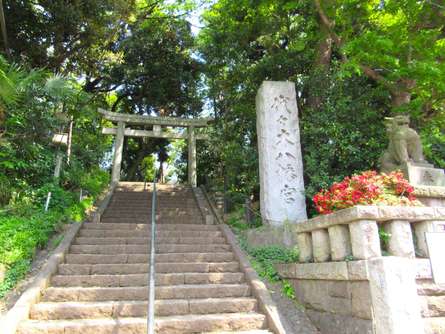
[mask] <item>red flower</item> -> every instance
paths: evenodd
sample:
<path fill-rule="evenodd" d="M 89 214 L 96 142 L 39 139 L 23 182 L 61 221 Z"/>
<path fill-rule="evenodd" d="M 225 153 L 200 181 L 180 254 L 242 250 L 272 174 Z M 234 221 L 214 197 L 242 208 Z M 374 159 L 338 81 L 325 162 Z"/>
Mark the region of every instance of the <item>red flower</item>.
<path fill-rule="evenodd" d="M 417 205 L 416 198 L 412 195 L 414 189 L 404 177 L 403 173 L 398 171 L 387 174 L 383 173 L 379 174 L 375 171 L 367 171 L 360 174 L 354 175 L 350 177 L 346 177 L 340 182 L 333 183 L 329 190 L 323 189 L 313 197 L 313 201 L 318 212 L 322 214 L 327 214 L 337 210 L 360 204 L 390 203 L 394 205 Z"/>

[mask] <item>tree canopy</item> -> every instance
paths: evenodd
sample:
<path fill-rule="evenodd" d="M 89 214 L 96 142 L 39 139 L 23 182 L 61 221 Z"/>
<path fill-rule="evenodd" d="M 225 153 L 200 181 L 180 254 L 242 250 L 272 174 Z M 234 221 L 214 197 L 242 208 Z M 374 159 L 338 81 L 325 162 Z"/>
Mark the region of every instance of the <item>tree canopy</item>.
<path fill-rule="evenodd" d="M 257 90 L 262 80 L 287 80 L 296 82 L 299 97 L 298 101 L 301 121 L 306 187 L 309 195 L 330 183 L 354 172 L 378 168 L 378 158 L 387 143 L 383 123 L 383 117 L 405 112 L 411 116 L 413 126 L 421 132 L 428 158 L 439 166 L 444 166 L 443 154 L 444 68 L 443 60 L 445 35 L 443 15 L 445 11 L 443 6 L 432 1 L 319 1 L 234 1 L 219 0 L 203 14 L 204 27 L 198 37 L 199 47 L 205 61 L 207 95 L 218 119 L 212 148 L 202 153 L 206 158 L 211 153 L 215 165 L 225 166 L 219 180 L 235 191 L 258 192 L 255 112 L 254 99 Z"/>
<path fill-rule="evenodd" d="M 427 158 L 441 168 L 445 166 L 444 154 L 445 50 L 444 6 L 437 1 L 391 0 L 306 1 L 294 0 L 207 0 L 59 1 L 33 1 L 3 0 L 7 41 L 2 40 L 4 58 L 2 67 L 0 113 L 3 150 L 16 170 L 21 163 L 10 158 L 16 154 L 26 157 L 26 163 L 36 160 L 39 144 L 47 145 L 48 134 L 59 124 L 50 117 L 61 110 L 71 117 L 77 133 L 78 156 L 95 164 L 109 165 L 111 142 L 100 135 L 101 122 L 95 110 L 98 106 L 125 113 L 191 117 L 206 113 L 215 117 L 210 143 L 199 143 L 198 174 L 200 183 L 211 183 L 230 192 L 258 196 L 258 161 L 254 97 L 262 80 L 287 80 L 295 82 L 297 87 L 307 192 L 310 196 L 333 181 L 355 172 L 378 168 L 378 159 L 387 143 L 383 123 L 384 117 L 400 113 L 410 114 L 413 125 L 421 134 Z M 123 179 L 141 181 L 144 177 L 143 163 L 154 153 L 160 162 L 175 161 L 180 179 L 185 177 L 186 145 L 170 145 L 166 140 L 128 138 L 125 144 Z M 201 13 L 201 28 L 198 34 L 192 34 L 192 16 Z M 56 88 L 65 79 L 64 89 Z"/>

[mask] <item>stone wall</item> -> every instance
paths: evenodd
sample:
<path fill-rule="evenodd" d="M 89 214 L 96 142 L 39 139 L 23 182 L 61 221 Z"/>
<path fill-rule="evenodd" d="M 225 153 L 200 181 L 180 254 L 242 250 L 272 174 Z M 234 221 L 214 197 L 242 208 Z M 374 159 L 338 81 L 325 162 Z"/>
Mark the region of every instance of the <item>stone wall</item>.
<path fill-rule="evenodd" d="M 369 281 L 362 261 L 336 262 L 326 264 L 282 264 L 276 265 L 280 275 L 289 281 L 295 289 L 297 299 L 307 310 L 307 314 L 322 333 L 372 333 L 372 308 Z"/>

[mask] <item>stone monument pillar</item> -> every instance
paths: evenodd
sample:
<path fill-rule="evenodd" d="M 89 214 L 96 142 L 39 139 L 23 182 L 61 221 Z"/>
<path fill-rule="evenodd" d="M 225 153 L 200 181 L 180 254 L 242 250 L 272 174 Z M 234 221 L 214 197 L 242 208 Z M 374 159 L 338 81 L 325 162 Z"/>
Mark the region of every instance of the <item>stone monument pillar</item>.
<path fill-rule="evenodd" d="M 298 110 L 296 96 L 295 84 L 291 82 L 280 82 L 266 81 L 261 85 L 256 98 L 257 128 L 259 159 L 260 193 L 261 213 L 264 221 L 273 226 L 282 226 L 286 221 L 291 223 L 306 220 L 307 216 L 304 191 L 303 165 L 301 149 Z"/>

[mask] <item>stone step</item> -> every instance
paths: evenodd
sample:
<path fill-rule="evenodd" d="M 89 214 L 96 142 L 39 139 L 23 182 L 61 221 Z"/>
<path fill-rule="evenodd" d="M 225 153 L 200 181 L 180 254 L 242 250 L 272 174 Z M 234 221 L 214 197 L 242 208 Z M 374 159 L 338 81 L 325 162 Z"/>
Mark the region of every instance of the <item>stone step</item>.
<path fill-rule="evenodd" d="M 228 331 L 209 332 L 203 332 L 200 334 L 274 334 L 265 329 L 255 329 L 257 330 L 249 331 L 239 331 L 233 332 L 235 331 L 226 332 Z"/>
<path fill-rule="evenodd" d="M 113 198 L 110 202 L 108 208 L 124 208 L 133 206 L 151 208 L 152 202 L 152 197 L 146 197 L 137 196 L 130 198 L 132 197 L 123 198 L 125 197 Z M 163 197 L 158 197 L 156 203 L 156 208 L 164 207 L 169 208 L 175 208 L 190 207 L 197 208 L 197 203 L 195 199 L 189 199 L 186 197 L 172 197 L 167 196 Z"/>
<path fill-rule="evenodd" d="M 58 275 L 114 275 L 141 274 L 149 273 L 149 263 L 135 263 L 133 264 L 60 264 L 58 268 Z M 239 272 L 239 263 L 234 261 L 235 262 L 224 262 L 208 263 L 204 262 L 190 263 L 156 263 L 156 273 L 198 273 L 221 272 Z"/>
<path fill-rule="evenodd" d="M 200 333 L 204 332 L 227 331 L 240 331 L 262 329 L 266 327 L 266 319 L 264 315 L 256 313 L 235 313 L 229 314 L 194 315 L 175 316 L 167 317 L 161 317 L 156 320 L 156 333 L 169 334 Z"/>
<path fill-rule="evenodd" d="M 152 239 L 147 237 L 145 238 L 141 237 L 135 238 L 118 238 L 106 237 L 108 238 L 101 237 L 97 238 L 93 237 L 77 237 L 72 244 L 79 245 L 150 245 Z M 164 244 L 227 244 L 225 238 L 221 237 L 156 237 L 156 244 L 160 245 Z"/>
<path fill-rule="evenodd" d="M 70 254 L 138 254 L 149 253 L 150 249 L 149 245 L 72 245 L 70 248 Z M 230 244 L 171 244 L 156 244 L 156 253 L 197 253 L 201 252 L 205 253 L 210 252 L 221 252 L 230 251 L 231 249 Z"/>
<path fill-rule="evenodd" d="M 191 193 L 184 193 L 180 194 L 178 193 L 174 194 L 166 193 L 157 193 L 157 204 L 172 205 L 178 203 L 183 205 L 186 204 L 196 203 L 195 196 Z M 115 193 L 112 197 L 111 202 L 115 201 L 124 202 L 138 201 L 140 202 L 151 201 L 152 197 L 152 193 Z"/>
<path fill-rule="evenodd" d="M 141 318 L 107 318 L 89 319 L 67 320 L 55 320 L 51 321 L 29 320 L 22 322 L 18 329 L 17 334 L 77 334 L 84 333 L 105 334 L 136 333 L 140 334 L 147 333 L 147 320 L 145 316 Z"/>
<path fill-rule="evenodd" d="M 155 321 L 156 333 L 161 334 L 175 334 L 196 333 L 222 331 L 233 331 L 252 330 L 264 328 L 266 324 L 265 316 L 257 313 L 224 313 L 222 314 L 198 315 L 170 316 L 171 317 L 160 317 Z M 85 333 L 106 334 L 129 333 L 136 333 L 140 334 L 147 333 L 147 321 L 145 317 L 139 318 L 105 318 L 73 320 L 56 320 L 48 321 L 32 320 L 24 321 L 20 326 L 18 330 L 18 334 L 71 334 Z"/>
<path fill-rule="evenodd" d="M 78 235 L 80 237 L 100 237 L 123 238 L 130 238 L 147 237 L 151 237 L 151 231 L 145 230 L 103 230 L 81 229 Z M 175 237 L 198 237 L 209 238 L 222 237 L 222 232 L 218 231 L 170 231 L 160 229 L 162 230 L 157 231 L 156 236 L 160 238 Z"/>
<path fill-rule="evenodd" d="M 143 274 L 127 274 L 123 275 L 119 274 L 89 275 L 56 275 L 51 278 L 52 286 L 57 287 L 118 287 L 141 286 L 148 286 L 148 273 Z M 170 285 L 199 284 L 236 284 L 245 282 L 244 274 L 240 272 L 224 272 L 220 273 L 157 273 L 155 282 L 157 286 Z"/>
<path fill-rule="evenodd" d="M 135 210 L 123 212 L 122 210 L 115 210 L 111 211 L 106 211 L 102 216 L 102 218 L 119 218 L 126 219 L 131 218 L 135 219 L 136 218 L 141 218 L 145 219 L 153 217 L 151 211 L 141 210 Z M 201 212 L 174 212 L 160 211 L 156 211 L 155 216 L 157 220 L 162 219 L 173 218 L 190 219 L 194 219 L 201 216 Z"/>
<path fill-rule="evenodd" d="M 202 334 L 273 334 L 273 333 L 267 330 L 251 330 L 253 331 L 247 330 L 249 331 L 221 331 L 205 332 L 200 333 Z"/>
<path fill-rule="evenodd" d="M 164 206 L 156 208 L 155 213 L 176 214 L 185 214 L 196 213 L 202 213 L 196 205 L 194 206 L 180 207 L 166 207 Z M 152 213 L 151 206 L 152 205 L 138 206 L 132 205 L 134 206 L 114 206 L 108 207 L 105 212 L 120 213 L 130 213 L 137 212 L 148 213 L 146 212 Z"/>
<path fill-rule="evenodd" d="M 422 309 L 422 313 L 423 317 L 445 317 L 445 296 L 419 296 L 419 297 L 421 301 Z"/>
<path fill-rule="evenodd" d="M 110 201 L 108 208 L 120 208 L 124 209 L 128 207 L 140 207 L 151 208 L 152 202 L 151 197 L 136 197 L 131 199 L 119 198 L 115 198 Z M 157 198 L 156 208 L 170 208 L 174 209 L 179 208 L 197 208 L 197 203 L 195 199 L 179 198 L 167 198 Z"/>
<path fill-rule="evenodd" d="M 425 329 L 425 334 L 445 334 L 445 317 L 431 317 L 433 318 L 428 318 L 424 319 Z"/>
<path fill-rule="evenodd" d="M 141 216 L 146 217 L 151 217 L 152 215 L 151 210 L 125 210 L 118 209 L 114 210 L 106 210 L 102 216 L 104 218 L 108 217 L 127 218 L 137 218 Z M 196 210 L 196 212 L 191 211 L 183 212 L 173 212 L 170 210 L 156 210 L 155 215 L 157 219 L 165 217 L 172 218 L 170 217 L 183 218 L 194 218 L 201 215 L 200 211 Z"/>
<path fill-rule="evenodd" d="M 116 209 L 121 209 L 126 210 L 132 208 L 152 210 L 151 209 L 152 202 L 151 199 L 144 199 L 140 200 L 136 199 L 130 200 L 117 200 L 115 199 L 110 201 L 110 205 L 108 206 L 107 210 Z M 173 210 L 184 209 L 195 209 L 193 210 L 199 209 L 195 200 L 187 201 L 189 200 L 179 200 L 175 201 L 170 199 L 165 202 L 160 202 L 158 198 L 156 205 L 156 209 L 169 209 Z"/>
<path fill-rule="evenodd" d="M 148 287 L 48 287 L 40 300 L 44 302 L 56 302 L 79 301 L 83 302 L 104 301 L 116 301 L 129 300 L 133 301 L 148 300 L 148 295 L 149 291 Z"/>
<path fill-rule="evenodd" d="M 195 224 L 199 223 L 202 219 L 201 214 L 185 214 L 181 215 L 159 214 L 155 214 L 156 224 L 166 224 L 170 223 L 177 224 L 186 224 L 190 223 Z M 149 220 L 151 223 L 152 215 L 149 213 L 130 213 L 126 214 L 122 213 L 114 213 L 110 214 L 105 212 L 101 217 L 101 222 L 106 222 L 113 221 L 117 219 L 121 221 L 127 222 L 131 220 L 133 221 L 135 220 L 144 222 Z"/>
<path fill-rule="evenodd" d="M 45 302 L 88 301 L 113 301 L 130 300 L 135 301 L 148 299 L 148 287 L 51 287 L 46 290 L 41 300 Z M 211 298 L 250 297 L 250 286 L 246 284 L 202 284 L 198 285 L 192 284 L 184 284 L 186 285 L 162 286 L 156 287 L 156 300 L 167 299 L 188 299 Z"/>
<path fill-rule="evenodd" d="M 151 224 L 137 223 L 107 223 L 103 222 L 101 223 L 86 223 L 81 227 L 84 229 L 107 230 L 126 230 L 147 231 L 151 230 Z M 191 224 L 185 225 L 179 224 L 164 224 L 160 225 L 157 225 L 157 231 L 217 231 L 221 231 L 217 225 Z"/>
<path fill-rule="evenodd" d="M 445 296 L 445 285 L 439 285 L 431 283 L 426 283 L 422 284 L 418 284 L 418 294 L 424 296 Z"/>
<path fill-rule="evenodd" d="M 36 304 L 32 307 L 30 314 L 30 319 L 41 320 L 68 320 L 115 317 L 146 317 L 148 312 L 148 301 L 106 301 L 104 302 L 63 302 L 57 303 L 51 302 L 47 302 Z M 257 302 L 255 298 L 242 297 L 240 298 L 216 298 L 189 300 L 182 299 L 162 300 L 155 301 L 155 313 L 157 317 L 164 316 L 194 314 L 203 314 L 249 312 L 254 312 L 257 308 Z"/>
<path fill-rule="evenodd" d="M 210 298 L 218 298 L 241 297 L 248 297 L 251 295 L 250 290 L 250 286 L 246 284 L 209 284 L 187 285 L 166 286 L 162 286 L 156 287 L 156 300 L 165 299 L 187 299 Z"/>
<path fill-rule="evenodd" d="M 121 264 L 144 263 L 148 263 L 150 255 L 147 253 L 143 254 L 129 254 L 107 255 L 81 254 L 67 254 L 65 257 L 65 262 L 69 264 Z M 155 258 L 157 263 L 175 262 L 179 263 L 186 262 L 233 262 L 234 256 L 232 252 L 211 252 L 209 253 L 170 253 L 156 254 Z"/>
<path fill-rule="evenodd" d="M 175 224 L 184 226 L 185 225 L 191 225 L 204 224 L 202 217 L 198 216 L 194 218 L 188 218 L 180 217 L 174 218 L 176 217 L 156 219 L 156 223 L 158 227 L 162 225 L 171 225 Z M 138 215 L 138 218 L 118 217 L 101 217 L 101 223 L 126 224 L 131 224 L 135 223 L 140 224 L 151 224 L 151 216 L 147 216 L 144 218 Z"/>
<path fill-rule="evenodd" d="M 147 220 L 152 218 L 151 212 L 145 211 L 141 211 L 123 212 L 119 210 L 109 212 L 105 212 L 101 217 L 101 219 L 143 219 Z M 161 221 L 175 219 L 183 221 L 198 219 L 202 218 L 201 212 L 176 213 L 158 212 L 158 210 L 155 214 L 156 221 Z"/>
<path fill-rule="evenodd" d="M 132 212 L 145 213 L 143 214 L 150 213 L 151 215 L 151 203 L 147 203 L 146 205 L 120 205 L 115 204 L 111 206 L 106 209 L 105 213 L 134 213 Z M 156 208 L 155 213 L 161 213 L 170 214 L 174 213 L 189 214 L 194 213 L 201 214 L 200 208 L 195 205 L 186 205 L 180 206 L 177 205 L 169 207 L 164 206 L 160 206 Z"/>

